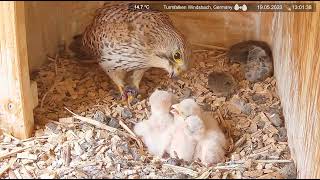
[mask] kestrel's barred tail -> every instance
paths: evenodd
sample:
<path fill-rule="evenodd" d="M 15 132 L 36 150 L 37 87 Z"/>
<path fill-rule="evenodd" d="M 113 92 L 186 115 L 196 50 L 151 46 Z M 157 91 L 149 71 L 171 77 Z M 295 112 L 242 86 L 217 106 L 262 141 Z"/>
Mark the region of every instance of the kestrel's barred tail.
<path fill-rule="evenodd" d="M 80 60 L 85 60 L 94 59 L 96 58 L 88 53 L 88 51 L 83 47 L 82 40 L 82 36 L 80 33 L 79 35 L 75 35 L 73 38 L 73 41 L 70 43 L 69 48 L 75 55 L 75 57 L 79 59 Z"/>

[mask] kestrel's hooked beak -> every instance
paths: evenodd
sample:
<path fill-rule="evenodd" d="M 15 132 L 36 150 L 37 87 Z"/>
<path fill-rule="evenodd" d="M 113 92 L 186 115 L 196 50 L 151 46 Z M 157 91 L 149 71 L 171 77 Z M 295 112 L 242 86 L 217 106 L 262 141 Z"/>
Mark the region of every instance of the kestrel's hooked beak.
<path fill-rule="evenodd" d="M 173 70 L 170 74 L 169 72 L 169 78 L 173 78 L 174 76 L 174 72 Z"/>
<path fill-rule="evenodd" d="M 180 67 L 180 66 L 175 64 L 174 66 L 173 64 L 173 69 L 171 73 L 169 75 L 170 78 L 176 80 L 180 79 L 179 78 L 179 76 L 183 71 Z"/>
<path fill-rule="evenodd" d="M 170 73 L 169 72 L 169 76 L 170 78 L 175 80 L 179 78 L 177 77 L 181 74 L 181 70 L 177 64 L 173 64 L 172 67 L 172 69 Z"/>

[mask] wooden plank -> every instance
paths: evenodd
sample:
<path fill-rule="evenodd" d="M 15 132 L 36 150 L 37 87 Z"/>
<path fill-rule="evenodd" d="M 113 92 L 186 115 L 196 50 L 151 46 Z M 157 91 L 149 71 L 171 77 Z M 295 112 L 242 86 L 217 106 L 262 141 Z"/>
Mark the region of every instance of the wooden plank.
<path fill-rule="evenodd" d="M 258 34 L 259 32 L 257 28 L 259 24 L 259 13 L 252 12 L 240 13 L 218 12 L 204 12 L 198 13 L 182 12 L 178 13 L 174 12 L 169 12 L 170 17 L 177 29 L 181 30 L 181 33 L 185 35 L 192 44 L 199 44 L 215 45 L 220 46 L 229 47 L 233 44 L 247 39 L 254 39 L 258 38 Z M 186 24 L 186 19 L 189 21 Z"/>
<path fill-rule="evenodd" d="M 9 2 L 0 2 L 0 71 L 0 80 L 1 84 L 0 93 L 0 127 L 4 129 L 16 137 L 23 139 L 27 138 L 31 136 L 34 124 L 32 105 L 32 101 L 29 74 L 26 39 L 25 19 L 24 12 L 24 2 L 19 2 L 9 1 Z"/>
<path fill-rule="evenodd" d="M 35 81 L 31 81 L 31 85 L 29 86 L 31 86 L 32 100 L 33 109 L 38 106 L 39 103 L 38 96 L 37 82 Z"/>
<path fill-rule="evenodd" d="M 265 37 L 263 38 L 271 44 L 273 51 L 275 70 L 275 76 L 277 80 L 277 86 L 283 109 L 286 125 L 288 137 L 288 141 L 292 156 L 294 158 L 298 172 L 298 178 L 320 178 L 320 110 L 320 50 L 320 29 L 320 19 L 319 2 L 317 2 L 317 12 L 281 13 L 263 14 L 261 30 L 271 29 L 271 37 Z"/>
<path fill-rule="evenodd" d="M 29 63 L 29 67 L 31 71 L 39 69 L 42 64 L 47 61 L 47 55 L 55 56 L 58 51 L 58 46 L 66 42 L 68 46 L 73 36 L 82 32 L 86 26 L 91 21 L 94 11 L 104 3 L 103 1 L 90 2 L 62 1 L 64 2 L 54 1 L 50 1 L 45 3 L 38 1 L 25 1 L 25 7 L 26 23 L 27 39 Z"/>

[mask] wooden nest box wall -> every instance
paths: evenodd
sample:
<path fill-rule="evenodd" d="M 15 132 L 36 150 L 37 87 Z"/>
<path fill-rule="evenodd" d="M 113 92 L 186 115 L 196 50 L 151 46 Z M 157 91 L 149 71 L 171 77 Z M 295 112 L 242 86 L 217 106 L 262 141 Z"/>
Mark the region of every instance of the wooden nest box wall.
<path fill-rule="evenodd" d="M 219 44 L 227 47 L 234 43 L 244 40 L 252 39 L 266 41 L 272 46 L 278 91 L 283 108 L 288 136 L 288 141 L 292 155 L 296 163 L 300 178 L 320 178 L 320 172 L 320 140 L 320 80 L 319 76 L 320 72 L 320 43 L 320 18 L 319 3 L 317 3 L 317 11 L 312 13 L 303 12 L 297 13 L 181 13 L 169 13 L 178 29 L 187 36 L 192 44 Z M 31 136 L 34 127 L 33 108 L 38 105 L 36 84 L 30 81 L 29 73 L 38 68 L 45 62 L 47 54 L 55 55 L 58 45 L 64 43 L 68 44 L 75 34 L 79 34 L 90 20 L 95 8 L 99 7 L 104 2 L 0 2 L 0 80 L 1 84 L 0 93 L 0 127 L 18 138 L 27 138 Z"/>

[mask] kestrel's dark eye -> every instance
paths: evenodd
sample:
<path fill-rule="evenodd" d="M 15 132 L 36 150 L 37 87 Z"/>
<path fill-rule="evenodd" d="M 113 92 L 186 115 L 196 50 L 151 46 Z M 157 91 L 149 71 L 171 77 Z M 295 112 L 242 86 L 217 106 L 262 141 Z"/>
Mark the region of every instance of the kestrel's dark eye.
<path fill-rule="evenodd" d="M 180 60 L 181 58 L 181 56 L 179 52 L 176 52 L 173 57 L 175 61 L 176 60 Z"/>

